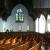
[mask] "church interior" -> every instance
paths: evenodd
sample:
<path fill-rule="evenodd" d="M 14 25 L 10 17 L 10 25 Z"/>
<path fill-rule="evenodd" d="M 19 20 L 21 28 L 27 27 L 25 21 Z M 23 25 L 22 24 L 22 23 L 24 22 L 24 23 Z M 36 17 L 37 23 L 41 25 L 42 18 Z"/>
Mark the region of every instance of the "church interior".
<path fill-rule="evenodd" d="M 50 50 L 50 0 L 0 0 L 0 50 Z"/>

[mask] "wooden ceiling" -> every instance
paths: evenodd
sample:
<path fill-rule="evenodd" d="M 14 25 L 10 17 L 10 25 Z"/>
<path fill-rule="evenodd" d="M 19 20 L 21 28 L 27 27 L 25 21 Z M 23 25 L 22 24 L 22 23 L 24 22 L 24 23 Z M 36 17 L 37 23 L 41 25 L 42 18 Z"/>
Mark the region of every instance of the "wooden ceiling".
<path fill-rule="evenodd" d="M 29 14 L 33 19 L 34 21 L 39 15 L 40 17 L 40 14 L 45 12 L 50 14 L 50 10 L 49 12 L 50 9 L 46 8 L 42 9 L 44 8 L 33 8 L 33 5 L 32 0 L 0 0 L 0 18 L 1 16 L 3 20 L 7 20 L 8 16 L 10 15 L 12 10 L 14 7 L 15 6 L 18 4 L 23 4 L 28 10 Z"/>

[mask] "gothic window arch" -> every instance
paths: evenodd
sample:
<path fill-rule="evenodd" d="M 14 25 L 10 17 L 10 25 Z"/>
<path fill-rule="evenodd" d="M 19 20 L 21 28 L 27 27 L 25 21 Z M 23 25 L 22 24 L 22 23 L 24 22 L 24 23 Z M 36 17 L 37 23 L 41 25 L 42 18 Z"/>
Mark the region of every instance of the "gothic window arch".
<path fill-rule="evenodd" d="M 46 23 L 45 18 L 43 14 L 42 13 L 39 19 L 39 32 L 41 33 L 45 33 L 45 25 Z"/>
<path fill-rule="evenodd" d="M 36 28 L 35 27 L 37 33 L 38 31 L 38 18 L 35 20 L 35 24 Z"/>
<path fill-rule="evenodd" d="M 39 19 L 38 17 L 36 20 L 36 32 L 43 33 L 45 33 L 45 26 L 46 22 L 45 18 L 43 14 L 41 14 Z"/>
<path fill-rule="evenodd" d="M 47 31 L 50 32 L 50 15 L 48 15 L 47 18 Z"/>

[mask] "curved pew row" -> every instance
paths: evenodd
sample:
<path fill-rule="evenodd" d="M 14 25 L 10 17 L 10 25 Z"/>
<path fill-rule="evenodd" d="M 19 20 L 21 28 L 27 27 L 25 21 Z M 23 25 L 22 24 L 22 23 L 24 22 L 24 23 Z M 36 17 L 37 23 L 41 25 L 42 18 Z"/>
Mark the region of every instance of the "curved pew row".
<path fill-rule="evenodd" d="M 41 42 L 40 42 L 34 46 L 28 50 L 41 50 Z"/>
<path fill-rule="evenodd" d="M 15 43 L 13 41 L 13 45 L 12 42 L 10 45 L 8 40 L 7 39 L 8 43 L 7 41 L 6 44 L 0 46 L 0 50 L 2 48 L 4 50 L 8 50 L 9 48 L 18 47 L 16 46 L 21 45 L 19 42 Z"/>
<path fill-rule="evenodd" d="M 15 38 L 9 38 L 7 39 L 5 38 L 5 40 L 3 40 L 3 42 L 4 44 L 3 45 L 0 45 L 0 50 L 11 50 L 13 48 L 16 48 L 12 50 L 16 50 L 18 48 L 18 46 L 24 45 L 23 44 L 25 44 L 27 41 L 30 41 L 30 44 L 28 44 L 30 49 L 33 45 L 37 44 L 39 41 L 36 40 L 40 38 L 38 36 L 34 36 L 34 34 L 25 35 L 17 37 L 17 36 Z M 27 44 L 23 46 L 27 46 Z M 26 48 L 24 47 L 23 49 Z M 20 47 L 19 47 L 20 48 Z M 27 47 L 26 47 L 27 48 Z"/>
<path fill-rule="evenodd" d="M 34 47 L 30 48 L 30 42 L 26 42 L 25 44 L 23 44 L 14 48 L 12 48 L 8 50 L 40 50 L 41 49 L 41 42 L 40 42 L 34 46 Z M 29 48 L 30 48 L 30 49 Z"/>
<path fill-rule="evenodd" d="M 12 50 L 28 50 L 30 48 L 30 42 L 26 42 L 25 44 L 22 44 L 23 45 L 17 46 L 18 47 L 12 48 Z M 11 50 L 11 49 L 10 50 Z"/>
<path fill-rule="evenodd" d="M 19 36 L 17 42 L 16 41 L 16 37 L 14 38 L 10 39 L 12 38 L 6 39 L 5 38 L 5 42 L 3 46 L 2 44 L 0 47 L 0 50 L 2 49 L 3 50 L 10 50 L 8 49 L 13 48 L 23 44 L 24 42 L 23 40 L 22 42 L 22 37 L 19 38 Z M 3 42 L 4 42 L 4 41 L 3 40 Z"/>

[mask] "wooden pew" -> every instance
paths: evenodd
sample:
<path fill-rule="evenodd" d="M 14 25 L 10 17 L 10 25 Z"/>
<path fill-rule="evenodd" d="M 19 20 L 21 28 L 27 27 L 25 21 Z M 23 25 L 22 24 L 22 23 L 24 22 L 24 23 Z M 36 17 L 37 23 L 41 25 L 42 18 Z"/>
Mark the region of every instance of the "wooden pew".
<path fill-rule="evenodd" d="M 11 44 L 14 45 L 15 45 L 16 42 L 17 44 L 17 38 L 15 37 L 16 38 L 12 38 Z"/>
<path fill-rule="evenodd" d="M 11 42 L 11 38 L 10 38 L 6 39 L 6 40 L 4 44 L 10 44 Z"/>
<path fill-rule="evenodd" d="M 6 46 L 11 43 L 11 38 L 7 39 L 4 40 L 4 42 L 2 38 L 3 43 L 4 44 L 0 45 L 0 47 L 2 47 Z"/>
<path fill-rule="evenodd" d="M 4 39 L 6 38 L 2 39 L 0 43 L 4 43 L 0 45 L 0 50 L 3 50 L 5 45 L 6 46 L 11 45 L 9 44 L 10 42 L 10 38 L 8 39 Z"/>
<path fill-rule="evenodd" d="M 0 50 L 2 49 L 3 50 L 10 50 L 8 49 L 13 48 L 19 46 L 21 44 L 18 42 L 14 45 L 9 44 L 1 46 L 0 45 Z"/>
<path fill-rule="evenodd" d="M 29 49 L 30 50 L 40 50 L 41 48 L 41 42 L 38 43 L 38 44 Z"/>
<path fill-rule="evenodd" d="M 2 45 L 2 46 L 0 46 L 0 49 L 7 50 L 11 49 L 11 48 L 17 47 L 17 46 L 22 45 L 23 43 L 21 40 L 19 42 L 17 42 L 13 40 L 16 40 L 16 38 L 14 38 L 12 41 L 14 41 L 14 42 L 11 42 L 11 44 L 9 44 L 9 41 L 7 45 L 7 42 L 6 42 L 6 45 Z M 15 42 L 16 42 L 16 43 Z M 12 44 L 13 43 L 13 44 Z"/>
<path fill-rule="evenodd" d="M 1 39 L 0 42 L 0 47 L 3 43 L 4 45 L 4 41 L 7 39 L 5 38 L 3 39 Z"/>
<path fill-rule="evenodd" d="M 0 50 L 4 48 L 5 47 L 9 46 L 11 42 L 11 38 L 6 38 L 5 40 L 5 38 L 0 41 L 0 42 L 2 45 L 0 45 Z M 4 44 L 2 44 L 2 43 L 3 43 Z"/>
<path fill-rule="evenodd" d="M 12 50 L 28 50 L 31 47 L 29 45 L 30 42 L 26 42 L 26 43 L 14 48 L 12 48 Z M 11 50 L 11 49 L 10 50 Z"/>

